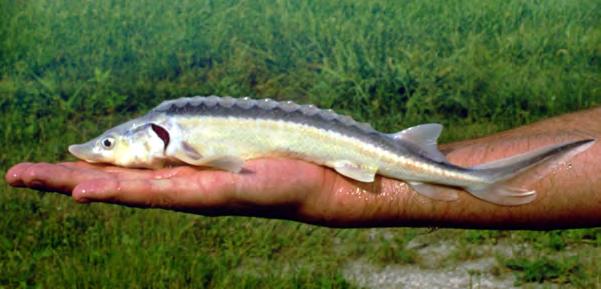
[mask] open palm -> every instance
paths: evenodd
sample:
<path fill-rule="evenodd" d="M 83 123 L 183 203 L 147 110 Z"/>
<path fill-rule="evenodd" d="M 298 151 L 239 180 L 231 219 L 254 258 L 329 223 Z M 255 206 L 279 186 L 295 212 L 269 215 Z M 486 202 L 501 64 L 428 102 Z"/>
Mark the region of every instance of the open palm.
<path fill-rule="evenodd" d="M 294 219 L 301 218 L 305 221 L 321 223 L 325 217 L 329 222 L 336 221 L 327 216 L 337 216 L 336 211 L 345 211 L 343 223 L 352 218 L 361 218 L 364 211 L 362 206 L 377 188 L 373 185 L 360 184 L 342 177 L 331 170 L 308 162 L 290 159 L 262 159 L 247 162 L 242 172 L 238 174 L 187 166 L 168 168 L 158 170 L 132 169 L 103 165 L 96 165 L 83 162 L 68 162 L 55 164 L 41 163 L 22 163 L 15 166 L 7 172 L 7 180 L 11 185 L 70 194 L 77 202 L 105 202 L 137 207 L 150 207 L 177 210 L 206 215 L 246 215 Z"/>

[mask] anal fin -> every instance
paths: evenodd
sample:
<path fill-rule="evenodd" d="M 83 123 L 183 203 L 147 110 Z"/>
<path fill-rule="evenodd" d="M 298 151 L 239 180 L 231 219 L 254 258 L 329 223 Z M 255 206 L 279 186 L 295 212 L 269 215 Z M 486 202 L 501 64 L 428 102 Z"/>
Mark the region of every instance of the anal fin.
<path fill-rule="evenodd" d="M 412 189 L 425 196 L 436 200 L 447 201 L 454 201 L 458 199 L 458 191 L 460 190 L 454 188 L 419 182 L 408 182 L 408 184 Z"/>

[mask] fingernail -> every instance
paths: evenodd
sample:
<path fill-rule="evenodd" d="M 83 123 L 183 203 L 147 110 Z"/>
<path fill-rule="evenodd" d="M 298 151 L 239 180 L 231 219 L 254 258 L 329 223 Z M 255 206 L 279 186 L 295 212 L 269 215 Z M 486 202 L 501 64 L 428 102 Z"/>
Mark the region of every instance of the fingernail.
<path fill-rule="evenodd" d="M 93 192 L 88 188 L 83 187 L 85 188 L 76 187 L 72 192 L 72 196 L 75 201 L 79 203 L 88 203 L 92 202 L 91 198 L 89 197 L 93 196 Z"/>
<path fill-rule="evenodd" d="M 14 169 L 12 168 L 8 170 L 5 176 L 5 181 L 6 179 L 7 183 L 11 184 L 17 180 L 18 180 L 18 175 Z"/>

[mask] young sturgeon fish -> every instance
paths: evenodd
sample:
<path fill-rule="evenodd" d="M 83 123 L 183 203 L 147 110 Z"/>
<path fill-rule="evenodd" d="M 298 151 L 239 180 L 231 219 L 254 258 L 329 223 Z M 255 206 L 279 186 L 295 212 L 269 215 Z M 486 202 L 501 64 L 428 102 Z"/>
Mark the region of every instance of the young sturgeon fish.
<path fill-rule="evenodd" d="M 333 168 L 342 175 L 361 182 L 372 182 L 377 174 L 405 181 L 416 191 L 431 198 L 449 201 L 457 199 L 457 189 L 463 189 L 480 199 L 499 205 L 520 205 L 533 201 L 537 195 L 535 191 L 512 186 L 508 183 L 518 175 L 545 162 L 545 166 L 550 166 L 587 149 L 595 140 L 589 139 L 549 146 L 526 153 L 469 168 L 460 167 L 450 163 L 437 148 L 437 139 L 442 129 L 441 124 L 424 124 L 409 128 L 394 134 L 385 134 L 377 131 L 367 124 L 357 122 L 346 116 L 339 115 L 330 110 L 321 110 L 311 105 L 299 105 L 292 102 L 277 102 L 269 99 L 259 100 L 212 96 L 184 98 L 165 101 L 145 115 L 110 129 L 87 143 L 69 146 L 69 151 L 77 157 L 89 162 L 104 162 L 126 167 L 155 168 L 177 164 L 211 167 L 238 173 L 246 160 L 271 156 L 280 156 L 298 158 Z"/>

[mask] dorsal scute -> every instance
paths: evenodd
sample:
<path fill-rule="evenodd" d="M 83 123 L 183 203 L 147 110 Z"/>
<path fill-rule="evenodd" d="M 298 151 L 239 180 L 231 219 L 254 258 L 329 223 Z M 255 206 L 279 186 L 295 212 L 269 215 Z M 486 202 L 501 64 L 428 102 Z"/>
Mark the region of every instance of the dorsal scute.
<path fill-rule="evenodd" d="M 237 100 L 235 105 L 243 109 L 249 109 L 255 106 L 256 105 L 256 101 L 247 97 L 240 99 Z"/>
<path fill-rule="evenodd" d="M 270 99 L 254 99 L 247 97 L 241 98 L 210 96 L 195 96 L 193 97 L 182 97 L 177 99 L 165 101 L 160 104 L 151 111 L 154 112 L 174 112 L 174 111 L 190 113 L 194 111 L 194 108 L 202 106 L 208 108 L 217 107 L 229 108 L 236 107 L 244 110 L 259 109 L 265 111 L 280 110 L 286 113 L 300 113 L 307 117 L 319 118 L 325 121 L 335 122 L 367 132 L 373 132 L 374 130 L 369 124 L 358 122 L 348 116 L 340 115 L 329 109 L 324 110 L 312 105 L 301 105 L 291 101 L 277 101 Z"/>
<path fill-rule="evenodd" d="M 256 103 L 259 108 L 266 110 L 270 110 L 275 108 L 278 106 L 278 102 L 268 98 L 265 99 L 257 100 Z"/>

